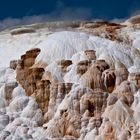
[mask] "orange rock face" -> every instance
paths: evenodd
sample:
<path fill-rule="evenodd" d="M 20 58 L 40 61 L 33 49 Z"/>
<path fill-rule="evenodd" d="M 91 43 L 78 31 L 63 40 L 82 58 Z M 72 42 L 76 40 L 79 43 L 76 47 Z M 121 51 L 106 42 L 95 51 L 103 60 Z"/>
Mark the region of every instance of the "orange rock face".
<path fill-rule="evenodd" d="M 39 106 L 43 112 L 43 113 L 47 112 L 50 93 L 50 82 L 47 80 L 41 80 L 42 78 L 43 72 L 44 74 L 44 69 L 42 68 L 37 68 L 31 66 L 35 63 L 35 59 L 40 51 L 40 49 L 34 49 L 27 51 L 22 57 L 21 55 L 21 60 L 18 61 L 17 70 L 17 80 L 25 90 L 27 96 L 31 96 L 35 98 Z"/>
<path fill-rule="evenodd" d="M 47 112 L 49 103 L 50 93 L 50 82 L 46 80 L 44 81 L 45 80 L 40 81 L 42 80 L 38 81 L 36 85 L 36 89 L 32 95 L 32 98 L 33 96 L 36 100 L 36 101 L 38 104 L 43 113 L 43 114 Z"/>
<path fill-rule="evenodd" d="M 17 77 L 16 77 L 19 82 L 25 90 L 27 95 L 29 96 L 29 95 L 33 94 L 36 89 L 36 83 L 39 79 L 40 81 L 43 74 L 44 70 L 43 68 L 33 68 L 32 70 L 31 66 L 34 64 L 35 60 L 35 59 L 40 51 L 39 49 L 32 49 L 32 50 L 25 52 L 27 53 L 21 56 L 21 60 L 18 61 L 17 70 Z"/>

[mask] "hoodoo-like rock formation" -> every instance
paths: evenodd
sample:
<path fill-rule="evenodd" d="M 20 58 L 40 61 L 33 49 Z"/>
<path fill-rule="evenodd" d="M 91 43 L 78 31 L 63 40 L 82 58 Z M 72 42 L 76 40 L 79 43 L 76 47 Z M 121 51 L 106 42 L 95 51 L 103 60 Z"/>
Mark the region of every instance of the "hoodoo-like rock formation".
<path fill-rule="evenodd" d="M 0 140 L 86 140 L 140 140 L 140 63 L 140 42 L 139 17 L 134 17 L 121 24 L 105 22 L 57 22 L 42 24 L 38 24 L 27 26 L 9 31 L 3 31 L 0 35 Z"/>
<path fill-rule="evenodd" d="M 39 81 L 41 79 L 43 74 L 44 70 L 43 68 L 31 68 L 35 61 L 35 59 L 40 51 L 40 49 L 33 49 L 28 51 L 27 50 L 26 54 L 22 55 L 21 58 L 20 63 L 18 63 L 17 70 L 17 74 L 16 78 L 17 80 L 22 86 L 25 90 L 26 94 L 29 96 L 34 93 L 35 89 L 36 91 L 37 81 Z"/>

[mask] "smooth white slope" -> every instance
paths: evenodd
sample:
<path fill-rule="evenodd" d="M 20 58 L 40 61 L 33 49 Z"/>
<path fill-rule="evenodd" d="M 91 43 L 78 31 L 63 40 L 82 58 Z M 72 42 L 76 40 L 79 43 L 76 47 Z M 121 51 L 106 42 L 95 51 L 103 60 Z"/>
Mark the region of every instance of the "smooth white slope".
<path fill-rule="evenodd" d="M 118 43 L 114 41 L 114 42 L 107 39 L 99 38 L 101 37 L 90 36 L 84 33 L 65 31 L 57 32 L 50 35 L 46 35 L 47 30 L 46 29 L 46 33 L 44 29 L 44 32 L 40 33 L 40 30 L 35 33 L 27 34 L 12 36 L 9 34 L 0 35 L 0 67 L 8 67 L 11 60 L 19 59 L 21 55 L 25 53 L 28 50 L 35 47 L 41 49 L 41 53 L 37 56 L 36 63 L 40 61 L 47 62 L 45 63 L 49 64 L 54 61 L 60 59 L 71 59 L 73 55 L 79 52 L 90 49 L 96 50 L 97 58 L 100 59 L 104 59 L 112 62 L 113 64 L 116 59 L 123 63 L 127 68 L 131 67 L 134 63 L 134 61 L 135 57 L 139 58 L 139 52 L 138 54 L 134 53 L 140 51 L 134 47 L 139 44 L 138 37 L 134 39 L 134 43 L 133 47 L 127 45 L 123 45 Z"/>
<path fill-rule="evenodd" d="M 0 35 L 0 67 L 8 67 L 11 60 L 15 60 L 20 59 L 21 54 L 22 55 L 28 50 L 35 47 L 37 43 L 41 40 L 43 36 L 39 36 L 39 34 L 37 33 L 27 34 L 17 35 L 13 36 L 9 34 L 11 33 L 7 33 L 3 35 Z"/>

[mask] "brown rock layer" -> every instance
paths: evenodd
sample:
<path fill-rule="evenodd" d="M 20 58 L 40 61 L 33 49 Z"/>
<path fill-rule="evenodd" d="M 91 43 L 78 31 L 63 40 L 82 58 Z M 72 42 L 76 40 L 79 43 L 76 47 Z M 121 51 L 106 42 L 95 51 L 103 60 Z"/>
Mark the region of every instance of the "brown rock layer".
<path fill-rule="evenodd" d="M 78 62 L 76 69 L 77 74 L 82 75 L 87 71 L 91 64 L 91 61 L 85 60 Z"/>
<path fill-rule="evenodd" d="M 36 89 L 36 84 L 39 79 L 40 81 L 43 74 L 44 70 L 43 68 L 31 68 L 31 67 L 34 63 L 35 62 L 35 58 L 36 58 L 40 51 L 40 49 L 36 48 L 38 49 L 33 49 L 26 52 L 27 53 L 21 56 L 21 60 L 18 61 L 17 70 L 17 76 L 16 78 L 17 80 L 25 90 L 27 95 L 29 96 L 34 93 L 34 92 Z"/>
<path fill-rule="evenodd" d="M 64 74 L 65 72 L 66 74 L 67 67 L 71 65 L 72 63 L 72 61 L 70 60 L 60 60 L 58 61 L 57 62 L 58 66 Z"/>
<path fill-rule="evenodd" d="M 96 60 L 96 58 L 95 51 L 93 50 L 86 50 L 85 53 L 89 61 L 90 60 Z"/>

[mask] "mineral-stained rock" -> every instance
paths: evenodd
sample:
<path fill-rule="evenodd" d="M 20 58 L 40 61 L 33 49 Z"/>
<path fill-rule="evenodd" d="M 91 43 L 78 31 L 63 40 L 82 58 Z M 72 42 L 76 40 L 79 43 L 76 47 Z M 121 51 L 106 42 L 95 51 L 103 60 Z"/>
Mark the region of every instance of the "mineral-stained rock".
<path fill-rule="evenodd" d="M 22 139 L 35 140 L 43 140 L 47 139 L 52 140 L 118 140 L 140 140 L 140 66 L 139 29 L 138 31 L 139 26 L 138 19 L 133 20 L 128 23 L 120 23 L 120 24 L 105 22 L 83 22 L 79 22 L 75 27 L 69 29 L 75 31 L 63 31 L 47 35 L 55 31 L 52 27 L 45 26 L 50 24 L 29 25 L 37 30 L 31 35 L 31 31 L 22 28 L 11 31 L 12 37 L 7 30 L 4 33 L 0 34 L 0 66 L 0 140 L 18 140 Z M 60 26 L 61 23 L 57 22 L 52 26 Z M 136 22 L 135 26 L 132 22 Z"/>
<path fill-rule="evenodd" d="M 103 115 L 107 114 L 106 113 L 110 113 L 110 115 L 108 117 L 108 121 L 103 122 L 101 128 L 100 127 L 100 132 L 102 139 L 107 139 L 105 140 L 109 139 L 111 140 L 119 138 L 118 139 L 126 138 L 130 137 L 130 133 L 125 133 L 126 131 L 130 131 L 128 126 L 125 124 L 129 124 L 133 122 L 132 115 L 133 117 L 133 111 L 126 106 L 122 100 L 121 101 L 117 101 L 115 105 L 111 106 L 110 105 L 110 109 L 108 108 L 107 107 L 105 112 Z M 121 129 L 122 127 L 122 133 L 119 133 L 119 129 Z M 118 111 L 122 113 L 123 114 L 118 115 Z M 123 108 L 119 107 L 122 106 L 123 106 Z M 110 112 L 106 112 L 107 110 Z M 124 119 L 125 117 L 126 119 L 126 120 Z M 105 117 L 107 116 L 102 116 Z M 118 135 L 115 135 L 116 134 Z"/>
<path fill-rule="evenodd" d="M 18 62 L 17 60 L 12 60 L 14 61 L 10 61 L 10 68 L 12 69 L 16 69 Z"/>
<path fill-rule="evenodd" d="M 27 53 L 21 56 L 21 61 L 22 59 L 24 68 L 26 68 L 27 66 L 27 68 L 32 66 L 34 64 L 35 60 L 35 59 L 39 53 L 40 51 L 40 49 L 36 48 L 34 49 L 32 49 L 26 52 Z"/>
<path fill-rule="evenodd" d="M 111 93 L 114 89 L 116 81 L 116 79 L 115 70 L 111 69 L 109 69 L 105 70 L 102 74 L 102 77 L 106 90 Z"/>
<path fill-rule="evenodd" d="M 108 100 L 108 105 L 112 105 L 115 104 L 118 99 L 123 98 L 121 97 L 127 98 L 126 101 L 127 99 L 127 104 L 131 106 L 132 102 L 133 104 L 134 99 L 134 95 L 133 95 L 137 90 L 136 85 L 135 87 L 134 83 L 126 81 L 123 82 L 119 85 L 121 86 L 119 86 L 114 90 L 112 94 L 110 94 L 107 100 Z"/>
<path fill-rule="evenodd" d="M 99 114 L 103 114 L 101 113 L 104 112 L 105 109 L 107 104 L 107 100 L 106 100 L 108 96 L 108 94 L 103 92 L 102 90 L 98 89 L 97 89 L 92 93 L 94 94 L 90 96 L 86 95 L 82 96 L 80 103 L 81 102 L 80 106 L 81 104 L 81 113 L 86 112 L 84 111 L 89 110 L 89 114 L 90 112 L 89 116 L 95 116 Z"/>
<path fill-rule="evenodd" d="M 39 80 L 41 80 L 44 70 L 43 68 L 32 68 L 30 67 L 34 64 L 35 60 L 35 59 L 40 51 L 40 49 L 36 48 L 37 49 L 33 49 L 26 52 L 27 53 L 21 56 L 21 61 L 18 61 L 21 63 L 18 63 L 17 70 L 17 77 L 16 77 L 19 82 L 25 90 L 27 95 L 29 95 L 33 94 L 36 89 L 36 82 Z"/>
<path fill-rule="evenodd" d="M 90 60 L 96 60 L 96 58 L 95 51 L 93 50 L 86 50 L 85 53 L 89 61 Z"/>
<path fill-rule="evenodd" d="M 69 93 L 72 87 L 72 83 L 59 83 L 58 86 L 58 90 L 56 102 L 56 107 L 59 106 L 60 102 L 61 103 L 65 96 L 66 95 Z"/>
<path fill-rule="evenodd" d="M 88 87 L 92 89 L 97 89 L 95 88 L 104 89 L 104 86 L 103 81 L 101 77 L 102 77 L 102 73 L 98 68 L 93 65 L 92 65 L 85 74 L 82 75 L 80 79 L 80 84 L 84 86 L 84 87 Z"/>
<path fill-rule="evenodd" d="M 120 85 L 116 87 L 116 88 L 113 92 L 118 94 L 119 95 L 123 94 L 124 93 L 131 93 L 131 95 L 133 95 L 137 92 L 137 88 L 135 84 L 132 82 L 127 81 L 123 81 Z"/>
<path fill-rule="evenodd" d="M 49 100 L 50 94 L 50 83 L 51 82 L 47 81 L 41 80 L 43 81 L 38 81 L 37 84 L 37 88 L 32 96 L 33 97 L 35 98 L 39 106 L 43 112 L 43 113 L 47 112 Z"/>
<path fill-rule="evenodd" d="M 101 22 L 89 22 L 82 24 L 81 25 L 80 31 L 84 31 L 95 36 L 99 36 L 109 38 L 111 40 L 116 40 L 120 41 L 121 39 L 117 34 L 117 30 L 122 28 L 126 26 L 127 25 L 123 25 L 114 23 L 105 22 L 103 21 Z"/>
<path fill-rule="evenodd" d="M 36 82 L 40 80 L 41 80 L 44 70 L 43 68 L 35 68 L 29 69 L 31 68 L 27 69 L 28 68 L 17 71 L 17 79 L 22 86 L 25 90 L 27 95 L 29 96 L 29 95 L 33 94 L 36 89 Z"/>
<path fill-rule="evenodd" d="M 58 83 L 60 84 L 51 85 L 50 89 L 50 93 L 48 106 L 48 110 L 45 115 L 45 120 L 47 121 L 51 119 L 54 115 L 56 110 L 57 110 L 57 108 L 62 101 L 65 97 L 70 91 L 72 87 L 72 83 Z"/>
<path fill-rule="evenodd" d="M 46 112 L 49 115 L 46 115 L 49 120 L 53 117 L 53 115 L 55 112 L 55 106 L 60 104 L 63 99 L 67 93 L 71 90 L 71 84 L 64 84 L 60 85 L 56 83 L 51 85 L 52 80 L 51 75 L 52 75 L 50 72 L 50 79 L 48 76 L 48 79 L 45 72 L 45 76 L 43 76 L 44 70 L 43 68 L 35 67 L 33 66 L 37 55 L 40 50 L 38 49 L 32 49 L 34 50 L 27 51 L 26 54 L 21 57 L 22 63 L 19 63 L 23 65 L 18 69 L 17 67 L 17 79 L 23 88 L 25 89 L 26 95 L 30 96 L 31 95 L 35 98 L 39 106 L 45 115 Z M 60 60 L 62 61 L 58 61 L 58 66 L 63 73 L 66 73 L 66 68 L 73 63 L 69 60 Z M 46 78 L 43 78 L 44 77 Z"/>
<path fill-rule="evenodd" d="M 77 64 L 76 69 L 77 74 L 82 75 L 87 71 L 91 64 L 91 61 L 86 60 L 82 60 L 84 61 L 81 61 Z"/>
<path fill-rule="evenodd" d="M 72 63 L 72 61 L 70 60 L 61 60 L 57 62 L 57 63 L 59 67 L 62 71 L 63 73 L 67 73 L 66 72 L 67 67 L 71 65 Z"/>
<path fill-rule="evenodd" d="M 96 127 L 99 128 L 102 122 L 101 115 L 104 111 L 106 107 L 108 94 L 100 90 L 99 89 L 94 91 L 88 88 L 77 87 L 77 88 L 70 91 L 65 97 L 57 109 L 57 111 L 55 115 L 51 121 L 50 121 L 45 125 L 43 126 L 46 128 L 46 132 L 45 133 L 51 137 L 55 138 L 59 137 L 60 138 L 66 135 L 71 135 L 76 137 L 77 139 L 81 134 L 81 137 L 84 137 L 87 133 L 87 132 L 91 130 L 91 127 L 94 128 Z M 58 130 L 57 130 L 59 127 L 61 123 L 61 128 Z M 94 117 L 93 121 L 89 120 Z M 82 118 L 80 119 L 79 117 L 81 116 Z M 55 126 L 56 128 L 53 127 Z M 88 125 L 88 129 L 87 127 Z"/>
<path fill-rule="evenodd" d="M 23 61 L 21 59 L 17 61 L 17 70 L 19 70 L 23 69 Z"/>
<path fill-rule="evenodd" d="M 116 86 L 119 86 L 123 81 L 127 80 L 128 76 L 128 71 L 124 65 L 122 63 L 120 66 L 115 69 L 116 81 Z"/>
<path fill-rule="evenodd" d="M 107 119 L 106 121 L 105 119 L 101 127 L 103 126 L 104 127 L 102 131 L 100 136 L 98 136 L 97 140 L 101 139 L 108 140 L 114 140 L 115 138 L 115 132 L 112 122 Z"/>
<path fill-rule="evenodd" d="M 102 72 L 107 69 L 109 69 L 109 65 L 107 64 L 105 60 L 95 60 L 94 62 L 93 60 L 93 65 L 96 67 Z"/>

